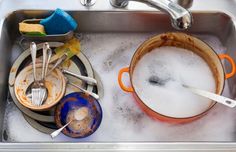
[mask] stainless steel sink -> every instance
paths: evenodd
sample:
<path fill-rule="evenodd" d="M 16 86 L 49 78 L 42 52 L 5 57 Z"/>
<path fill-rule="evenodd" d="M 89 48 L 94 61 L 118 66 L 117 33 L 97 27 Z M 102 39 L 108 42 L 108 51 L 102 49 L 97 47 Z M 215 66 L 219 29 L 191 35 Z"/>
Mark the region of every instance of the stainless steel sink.
<path fill-rule="evenodd" d="M 150 33 L 157 34 L 165 32 L 174 31 L 172 27 L 168 16 L 162 13 L 154 11 L 67 11 L 79 22 L 79 31 L 75 31 L 82 34 L 91 33 L 98 33 L 102 34 L 111 33 L 124 33 L 128 34 L 137 33 Z M 54 151 L 57 149 L 62 151 L 68 149 L 75 151 L 79 150 L 84 151 L 84 150 L 109 151 L 114 149 L 119 150 L 135 150 L 139 149 L 154 150 L 165 150 L 170 151 L 174 150 L 179 151 L 183 149 L 193 151 L 197 148 L 199 150 L 216 149 L 220 151 L 236 148 L 236 135 L 231 141 L 221 141 L 215 142 L 214 140 L 210 141 L 186 142 L 174 142 L 176 141 L 168 142 L 161 141 L 155 142 L 116 142 L 112 141 L 102 142 L 65 143 L 34 143 L 36 142 L 29 143 L 7 143 L 2 141 L 0 144 L 0 150 L 6 151 L 9 149 L 19 151 L 30 151 L 37 148 L 41 148 L 45 151 Z M 0 69 L 0 115 L 0 134 L 4 136 L 3 123 L 6 104 L 8 100 L 8 76 L 12 63 L 21 52 L 13 52 L 12 45 L 19 39 L 20 35 L 18 31 L 18 23 L 25 19 L 32 18 L 43 18 L 49 15 L 52 11 L 32 10 L 20 10 L 10 13 L 4 20 L 0 28 L 1 35 L 0 40 L 0 62 L 1 60 Z M 236 62 L 236 56 L 235 52 L 236 48 L 236 36 L 235 25 L 232 17 L 222 12 L 210 11 L 195 11 L 193 13 L 194 23 L 187 33 L 199 35 L 213 35 L 220 39 L 221 43 L 226 47 L 226 53 L 232 56 Z M 234 77 L 228 80 L 229 88 L 229 94 L 231 98 L 236 98 L 236 78 Z M 225 67 L 228 72 L 231 68 L 228 63 L 225 63 Z M 236 118 L 232 118 L 232 121 L 236 122 Z M 236 133 L 236 124 L 233 132 Z"/>

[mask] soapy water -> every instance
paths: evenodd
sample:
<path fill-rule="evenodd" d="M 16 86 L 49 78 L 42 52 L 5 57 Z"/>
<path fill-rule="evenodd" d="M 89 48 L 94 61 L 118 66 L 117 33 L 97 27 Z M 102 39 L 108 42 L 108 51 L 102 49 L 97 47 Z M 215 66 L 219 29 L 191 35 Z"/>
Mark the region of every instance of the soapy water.
<path fill-rule="evenodd" d="M 96 132 L 90 136 L 83 139 L 73 139 L 61 134 L 56 138 L 53 141 L 50 136 L 40 132 L 35 129 L 28 124 L 20 112 L 12 102 L 7 106 L 3 129 L 9 137 L 3 141 L 10 142 L 36 142 L 40 141 L 47 142 L 67 141 L 72 142 L 87 142 L 85 141 L 100 142 L 149 141 L 222 141 L 235 141 L 236 123 L 236 110 L 217 104 L 207 115 L 200 119 L 190 123 L 184 124 L 170 124 L 159 121 L 155 121 L 146 115 L 139 107 L 131 94 L 122 91 L 117 82 L 117 77 L 118 73 L 121 68 L 129 66 L 132 56 L 139 45 L 148 38 L 157 34 L 155 33 L 100 33 L 92 34 L 88 33 L 82 35 L 81 45 L 83 53 L 88 57 L 94 69 L 98 72 L 104 87 L 104 97 L 99 100 L 100 103 L 103 110 L 103 118 L 100 126 Z M 219 53 L 224 53 L 225 49 L 217 37 L 209 35 L 196 35 L 198 37 L 206 42 Z M 230 97 L 227 82 L 224 91 L 224 95 Z M 129 78 L 124 77 L 125 84 L 129 85 Z M 17 52 L 18 47 L 15 46 L 13 52 Z"/>
<path fill-rule="evenodd" d="M 187 89 L 183 87 L 183 84 L 208 91 L 215 92 L 216 88 L 214 77 L 207 63 L 199 56 L 191 51 L 185 49 L 173 47 L 160 47 L 162 48 L 157 48 L 146 54 L 141 58 L 135 67 L 133 74 L 133 82 L 134 88 L 141 100 L 153 110 L 159 113 L 167 116 L 180 118 L 187 117 L 191 117 L 195 115 L 199 114 L 205 111 L 210 106 L 212 102 L 208 99 L 194 94 Z"/>

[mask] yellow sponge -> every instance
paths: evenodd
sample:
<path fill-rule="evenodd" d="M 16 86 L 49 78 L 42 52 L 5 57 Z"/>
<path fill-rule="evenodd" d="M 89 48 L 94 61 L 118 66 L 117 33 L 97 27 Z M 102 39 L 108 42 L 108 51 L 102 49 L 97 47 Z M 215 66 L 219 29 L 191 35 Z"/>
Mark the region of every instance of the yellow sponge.
<path fill-rule="evenodd" d="M 20 24 L 19 22 L 19 30 L 20 32 L 28 35 L 41 36 L 45 36 L 46 34 L 44 28 L 44 26 L 39 24 L 30 24 L 21 22 Z"/>

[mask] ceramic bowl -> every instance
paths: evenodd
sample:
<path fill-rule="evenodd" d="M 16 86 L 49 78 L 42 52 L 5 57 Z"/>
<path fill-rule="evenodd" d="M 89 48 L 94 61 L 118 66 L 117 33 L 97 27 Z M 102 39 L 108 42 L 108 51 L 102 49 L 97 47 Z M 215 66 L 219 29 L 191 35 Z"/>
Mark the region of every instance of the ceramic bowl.
<path fill-rule="evenodd" d="M 62 127 L 63 126 L 72 120 L 72 122 L 65 128 L 64 128 L 62 132 L 66 135 L 70 137 L 77 138 L 81 138 L 86 137 L 94 133 L 100 125 L 102 118 L 102 111 L 101 107 L 99 103 L 96 99 L 91 96 L 81 92 L 74 92 L 63 97 L 59 104 L 57 106 L 55 113 L 55 121 L 58 128 Z"/>
<path fill-rule="evenodd" d="M 48 96 L 46 100 L 41 106 L 37 106 L 32 104 L 31 99 L 26 96 L 26 91 L 29 86 L 33 81 L 33 74 L 32 65 L 30 65 L 26 67 L 17 75 L 14 86 L 14 91 L 17 98 L 20 103 L 24 106 L 32 110 L 38 111 L 42 111 L 50 109 L 52 107 L 58 103 L 64 95 L 66 88 L 66 83 L 65 78 L 63 74 L 59 69 L 55 69 L 52 73 L 45 78 L 45 85 L 48 90 Z M 36 64 L 36 75 L 38 79 L 41 77 L 42 64 L 40 63 L 41 64 Z"/>

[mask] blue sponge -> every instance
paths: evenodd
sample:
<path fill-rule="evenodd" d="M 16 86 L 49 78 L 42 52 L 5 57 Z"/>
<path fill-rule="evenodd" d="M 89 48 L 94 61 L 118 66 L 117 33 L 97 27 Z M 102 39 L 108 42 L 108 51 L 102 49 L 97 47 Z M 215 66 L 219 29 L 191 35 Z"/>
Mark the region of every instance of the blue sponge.
<path fill-rule="evenodd" d="M 72 31 L 76 29 L 77 28 L 77 24 L 76 22 L 69 14 L 62 10 L 58 8 L 59 9 L 56 9 L 54 13 L 50 16 L 40 21 L 40 25 L 41 24 L 44 26 L 46 33 L 50 35 L 53 34 L 64 34 L 70 31 Z"/>

